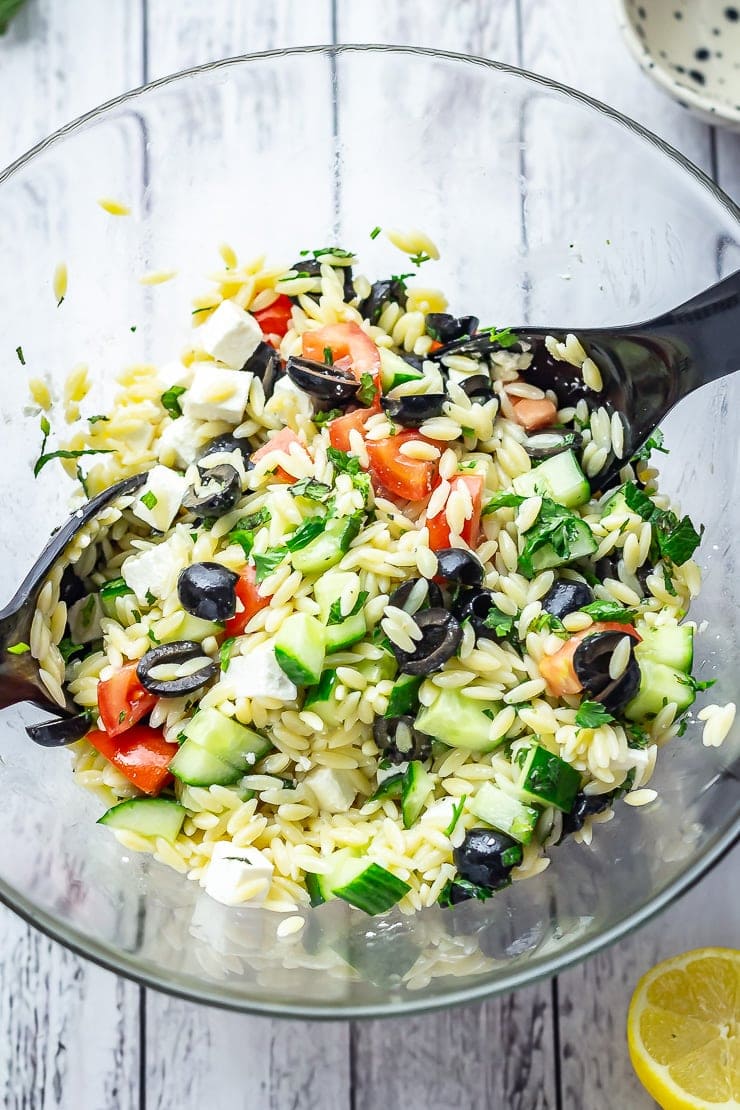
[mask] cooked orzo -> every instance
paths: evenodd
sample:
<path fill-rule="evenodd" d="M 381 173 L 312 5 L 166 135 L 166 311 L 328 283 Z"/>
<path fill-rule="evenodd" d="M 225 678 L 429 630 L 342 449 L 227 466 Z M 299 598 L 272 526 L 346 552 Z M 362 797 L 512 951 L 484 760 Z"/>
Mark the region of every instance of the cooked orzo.
<path fill-rule="evenodd" d="M 700 684 L 691 677 L 694 626 L 684 618 L 699 586 L 694 525 L 671 509 L 648 462 L 659 435 L 628 460 L 621 418 L 601 403 L 601 374 L 575 336 L 551 337 L 541 347 L 470 316 L 452 317 L 442 292 L 408 286 L 406 276 L 370 281 L 354 273 L 355 255 L 335 247 L 304 253 L 291 269 L 246 263 L 224 246 L 225 269 L 214 289 L 195 303 L 192 343 L 179 360 L 126 370 L 112 410 L 87 420 L 64 446 L 89 495 L 133 473 L 148 471 L 142 488 L 112 507 L 74 543 L 41 592 L 30 645 L 52 697 L 67 689 L 90 718 L 90 733 L 73 746 L 75 776 L 107 806 L 101 819 L 128 849 L 144 851 L 201 883 L 220 902 L 286 911 L 338 897 L 371 914 L 488 897 L 511 882 L 539 874 L 565 835 L 590 843 L 593 825 L 608 820 L 619 797 L 637 807 L 656 798 L 648 785 L 660 746 L 678 732 Z M 704 709 L 705 744 L 718 745 L 732 723 L 734 706 Z M 417 265 L 438 255 L 430 239 L 392 233 Z M 73 419 L 88 387 L 82 367 L 64 397 Z"/>

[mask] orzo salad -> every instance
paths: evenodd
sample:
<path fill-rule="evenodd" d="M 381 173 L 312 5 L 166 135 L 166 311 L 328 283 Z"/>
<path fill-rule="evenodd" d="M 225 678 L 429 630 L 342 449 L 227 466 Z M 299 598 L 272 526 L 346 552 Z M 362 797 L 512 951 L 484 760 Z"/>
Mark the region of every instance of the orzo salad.
<path fill-rule="evenodd" d="M 701 536 L 658 490 L 650 453 L 663 449 L 659 433 L 629 459 L 620 417 L 603 404 L 600 372 L 573 334 L 533 345 L 504 326 L 448 313 L 445 295 L 405 273 L 372 282 L 358 274 L 355 254 L 330 247 L 304 252 L 289 270 L 223 253 L 228 266 L 194 309 L 192 343 L 179 360 L 125 371 L 113 408 L 81 422 L 61 460 L 92 494 L 133 473 L 148 472 L 141 488 L 107 511 L 52 574 L 40 598 L 32 646 L 58 699 L 63 686 L 90 718 L 89 733 L 72 747 L 76 778 L 99 793 L 106 809 L 100 819 L 128 849 L 145 851 L 193 879 L 221 903 L 286 911 L 339 898 L 370 914 L 487 898 L 512 882 L 542 873 L 566 836 L 589 844 L 594 826 L 611 818 L 616 802 L 642 806 L 656 797 L 649 783 L 661 744 L 682 730 L 700 684 L 692 676 L 694 625 L 685 617 L 701 583 L 692 557 Z M 732 706 L 706 708 L 705 743 L 720 743 L 735 712 Z M 427 236 L 389 237 L 407 250 L 416 269 L 438 254 Z M 67 398 L 75 416 L 88 384 L 80 370 Z"/>

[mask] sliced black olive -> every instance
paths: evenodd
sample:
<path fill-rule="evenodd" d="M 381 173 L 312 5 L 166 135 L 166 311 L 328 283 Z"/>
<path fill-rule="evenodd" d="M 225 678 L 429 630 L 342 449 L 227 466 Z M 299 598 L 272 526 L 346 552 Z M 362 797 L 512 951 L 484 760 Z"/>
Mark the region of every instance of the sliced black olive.
<path fill-rule="evenodd" d="M 407 652 L 393 644 L 391 645 L 401 671 L 408 674 L 421 675 L 431 674 L 441 669 L 447 661 L 455 655 L 462 639 L 462 628 L 457 619 L 444 609 L 435 607 L 419 611 L 414 616 L 415 622 L 422 632 L 422 638 L 417 641 L 414 652 Z"/>
<path fill-rule="evenodd" d="M 275 349 L 269 344 L 262 341 L 241 369 L 252 373 L 261 380 L 266 399 L 272 395 L 274 385 L 280 370 L 280 359 Z"/>
<path fill-rule="evenodd" d="M 594 633 L 582 640 L 574 652 L 573 666 L 588 698 L 601 702 L 608 711 L 614 713 L 622 709 L 637 693 L 640 683 L 640 669 L 634 657 L 631 637 L 629 661 L 625 671 L 616 679 L 612 679 L 609 674 L 609 663 L 613 652 L 625 633 L 614 631 Z"/>
<path fill-rule="evenodd" d="M 426 324 L 427 332 L 443 344 L 466 337 L 473 336 L 479 324 L 479 319 L 472 315 L 456 318 L 446 313 L 429 313 L 426 318 Z"/>
<path fill-rule="evenodd" d="M 413 589 L 423 579 L 417 578 L 405 580 L 390 596 L 389 604 L 397 608 L 405 609 L 406 604 Z M 440 608 L 443 604 L 443 595 L 438 585 L 432 581 L 426 579 L 428 590 L 423 605 Z"/>
<path fill-rule="evenodd" d="M 68 565 L 63 572 L 59 587 L 61 601 L 62 599 L 69 608 L 75 603 L 88 595 L 88 591 L 82 581 L 74 572 L 73 568 Z"/>
<path fill-rule="evenodd" d="M 484 403 L 495 396 L 491 380 L 487 375 L 480 374 L 476 374 L 460 382 L 461 388 L 470 399 L 480 403 Z"/>
<path fill-rule="evenodd" d="M 409 365 L 419 371 L 423 371 L 424 358 L 408 352 L 402 352 L 399 357 Z"/>
<path fill-rule="evenodd" d="M 241 495 L 241 479 L 237 470 L 229 464 L 224 463 L 209 468 L 197 467 L 203 488 L 201 493 L 197 493 L 193 487 L 189 488 L 182 500 L 182 507 L 203 519 L 213 519 L 223 516 L 234 508 Z"/>
<path fill-rule="evenodd" d="M 460 622 L 469 621 L 477 637 L 489 639 L 496 639 L 496 631 L 484 623 L 494 605 L 493 593 L 489 590 L 482 587 L 474 587 L 461 591 L 455 601 L 453 611 Z"/>
<path fill-rule="evenodd" d="M 492 338 L 488 331 L 449 342 L 427 356 L 430 360 L 439 361 L 447 355 L 462 355 L 479 359 L 487 357 L 503 349 L 500 343 Z M 518 353 L 520 348 L 518 346 L 513 349 Z"/>
<path fill-rule="evenodd" d="M 178 665 L 203 655 L 202 645 L 193 641 L 176 641 L 170 643 L 158 645 L 147 652 L 137 664 L 136 672 L 139 680 L 146 690 L 161 697 L 181 697 L 187 695 L 204 686 L 215 676 L 219 668 L 217 661 L 209 660 L 198 670 L 185 676 L 167 679 L 154 677 L 152 671 L 163 664 Z"/>
<path fill-rule="evenodd" d="M 301 389 L 319 401 L 342 407 L 347 406 L 356 401 L 359 382 L 351 373 L 311 360 L 292 356 L 287 361 L 286 370 L 291 381 Z"/>
<path fill-rule="evenodd" d="M 603 582 L 608 578 L 619 579 L 618 567 L 619 561 L 619 554 L 612 552 L 600 558 L 594 565 L 594 570 L 599 581 Z"/>
<path fill-rule="evenodd" d="M 317 259 L 301 259 L 289 268 L 302 276 L 316 278 L 321 276 L 321 261 Z M 341 271 L 343 280 L 343 299 L 349 303 L 355 295 L 352 270 L 351 266 L 340 267 L 334 266 L 335 271 Z M 318 294 L 307 294 L 316 298 Z"/>
<path fill-rule="evenodd" d="M 219 622 L 228 620 L 234 615 L 236 608 L 236 594 L 235 589 L 239 576 L 229 569 L 215 562 L 194 563 L 180 572 L 177 585 L 178 597 L 184 609 L 193 615 L 208 621 Z"/>
<path fill-rule="evenodd" d="M 547 350 L 543 342 L 537 342 L 534 347 L 532 364 L 525 372 L 526 381 L 545 390 L 553 390 L 557 396 L 559 407 L 575 406 L 581 398 L 593 397 L 593 394 L 585 384 L 581 371 L 568 363 L 554 359 Z"/>
<path fill-rule="evenodd" d="M 31 726 L 26 726 L 27 735 L 36 743 L 45 747 L 57 747 L 73 743 L 83 738 L 92 727 L 90 719 L 85 712 L 72 717 L 54 719 L 43 723 Z"/>
<path fill-rule="evenodd" d="M 417 731 L 413 716 L 401 716 L 393 718 L 375 717 L 373 732 L 375 743 L 384 756 L 394 765 L 413 760 L 426 760 L 431 754 L 431 738 Z"/>
<path fill-rule="evenodd" d="M 479 827 L 468 831 L 462 844 L 454 849 L 453 858 L 459 875 L 470 882 L 494 891 L 508 885 L 512 868 L 522 861 L 522 846 L 509 836 L 489 828 Z"/>
<path fill-rule="evenodd" d="M 402 309 L 406 308 L 407 299 L 405 286 L 403 282 L 394 278 L 377 281 L 372 285 L 370 294 L 357 306 L 360 313 L 373 324 L 376 324 L 386 306 L 391 303 L 397 303 Z"/>
<path fill-rule="evenodd" d="M 431 394 L 410 395 L 394 398 L 384 396 L 381 400 L 382 407 L 392 421 L 409 428 L 419 428 L 425 421 L 442 415 L 442 406 L 447 399 L 445 394 Z"/>
<path fill-rule="evenodd" d="M 557 578 L 542 600 L 542 609 L 552 615 L 561 619 L 566 615 L 582 608 L 593 601 L 593 595 L 589 586 L 582 582 Z"/>
<path fill-rule="evenodd" d="M 612 803 L 612 793 L 588 795 L 580 791 L 576 796 L 571 811 L 563 815 L 562 824 L 562 831 L 558 843 L 562 842 L 565 837 L 581 829 L 585 822 L 587 817 L 605 811 Z"/>
<path fill-rule="evenodd" d="M 254 464 L 251 459 L 251 448 L 249 442 L 246 438 L 238 438 L 230 433 L 224 433 L 207 442 L 199 454 L 199 460 L 215 453 L 231 453 L 238 450 L 241 454 L 246 471 L 254 468 Z"/>
<path fill-rule="evenodd" d="M 558 428 L 547 428 L 541 432 L 529 437 L 523 441 L 522 445 L 530 458 L 538 461 L 547 459 L 570 449 L 578 449 L 582 446 L 583 440 L 582 435 L 576 431 L 569 431 Z"/>
<path fill-rule="evenodd" d="M 477 586 L 482 583 L 484 575 L 484 567 L 478 558 L 466 549 L 448 548 L 437 551 L 438 568 L 437 574 L 447 580 L 470 586 Z"/>

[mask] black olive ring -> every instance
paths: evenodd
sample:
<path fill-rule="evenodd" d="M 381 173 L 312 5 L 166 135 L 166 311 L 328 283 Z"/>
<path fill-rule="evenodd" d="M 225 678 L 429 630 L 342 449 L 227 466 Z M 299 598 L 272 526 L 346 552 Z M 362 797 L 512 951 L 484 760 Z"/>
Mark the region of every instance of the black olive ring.
<path fill-rule="evenodd" d="M 183 697 L 205 686 L 217 673 L 218 665 L 215 660 L 210 660 L 195 672 L 187 675 L 170 679 L 160 679 L 153 677 L 152 672 L 155 668 L 163 664 L 179 665 L 203 655 L 202 645 L 194 641 L 177 641 L 159 645 L 150 650 L 139 660 L 136 670 L 137 676 L 141 684 L 147 691 L 160 697 Z"/>

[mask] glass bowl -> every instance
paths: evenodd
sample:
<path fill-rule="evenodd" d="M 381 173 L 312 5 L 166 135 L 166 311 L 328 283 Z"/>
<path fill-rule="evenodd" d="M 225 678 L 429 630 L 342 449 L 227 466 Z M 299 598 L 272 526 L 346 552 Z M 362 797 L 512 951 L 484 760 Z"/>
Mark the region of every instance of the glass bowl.
<path fill-rule="evenodd" d="M 2 422 L 0 602 L 8 598 L 64 511 L 72 485 L 55 465 L 31 473 L 40 445 L 39 412 L 28 408 L 28 376 L 46 374 L 57 397 L 72 366 L 87 362 L 96 385 L 85 412 L 104 412 L 116 372 L 135 360 L 165 361 L 177 355 L 190 331 L 190 296 L 204 290 L 208 272 L 221 267 L 215 247 L 225 239 L 246 256 L 264 251 L 287 264 L 301 249 L 338 242 L 361 253 L 362 272 L 379 277 L 404 267 L 400 257 L 372 227 L 422 227 L 437 240 L 443 258 L 422 270 L 423 281 L 448 291 L 454 312 L 474 312 L 487 323 L 616 324 L 650 316 L 690 296 L 740 265 L 740 212 L 705 176 L 645 130 L 576 92 L 496 63 L 430 51 L 371 47 L 326 47 L 237 58 L 175 76 L 113 101 L 46 140 L 0 175 L 0 318 L 5 370 L 0 407 Z M 515 884 L 488 902 L 372 920 L 338 902 L 309 912 L 304 930 L 289 939 L 276 936 L 280 916 L 257 910 L 227 910 L 172 870 L 125 850 L 96 822 L 100 803 L 73 781 L 68 752 L 35 747 L 22 728 L 38 714 L 25 705 L 0 716 L 0 895 L 10 907 L 63 943 L 119 973 L 195 1000 L 256 1012 L 313 1017 L 396 1014 L 480 998 L 554 973 L 639 925 L 693 883 L 732 844 L 740 819 L 737 781 L 728 773 L 740 747 L 738 727 L 720 749 L 704 749 L 696 721 L 661 753 L 655 780 L 660 799 L 642 811 L 619 806 L 615 821 L 597 830 L 591 848 L 568 842 L 552 852 L 552 866 L 536 880 Z M 665 487 L 707 529 L 700 554 L 706 581 L 694 615 L 707 624 L 697 643 L 698 676 L 716 678 L 712 701 L 739 700 L 738 648 L 740 584 L 731 496 L 740 483 L 736 416 L 740 383 L 736 377 L 692 395 L 666 423 Z M 129 218 L 113 218 L 95 203 L 106 195 L 131 205 Z M 68 292 L 58 308 L 52 287 L 58 263 L 68 264 Z M 143 286 L 136 278 L 151 270 L 177 271 L 176 278 L 160 286 Z"/>

